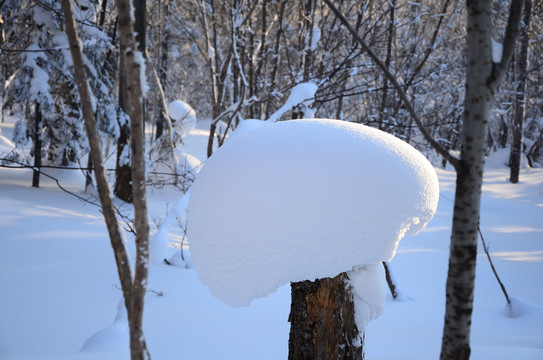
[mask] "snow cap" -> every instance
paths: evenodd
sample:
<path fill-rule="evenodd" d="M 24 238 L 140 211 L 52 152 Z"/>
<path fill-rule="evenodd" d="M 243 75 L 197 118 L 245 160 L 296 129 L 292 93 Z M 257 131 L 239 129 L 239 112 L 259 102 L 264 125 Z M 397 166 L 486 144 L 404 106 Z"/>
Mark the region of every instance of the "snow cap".
<path fill-rule="evenodd" d="M 219 148 L 207 162 L 197 177 L 191 189 L 191 200 L 187 209 L 188 235 L 193 261 L 203 283 L 209 287 L 213 295 L 234 306 L 247 306 L 252 299 L 265 296 L 287 282 L 332 277 L 358 267 L 390 260 L 394 255 L 400 238 L 418 233 L 434 215 L 438 201 L 439 190 L 436 172 L 426 158 L 411 146 L 395 137 L 379 130 L 358 124 L 336 120 L 311 119 L 274 123 L 254 129 Z"/>

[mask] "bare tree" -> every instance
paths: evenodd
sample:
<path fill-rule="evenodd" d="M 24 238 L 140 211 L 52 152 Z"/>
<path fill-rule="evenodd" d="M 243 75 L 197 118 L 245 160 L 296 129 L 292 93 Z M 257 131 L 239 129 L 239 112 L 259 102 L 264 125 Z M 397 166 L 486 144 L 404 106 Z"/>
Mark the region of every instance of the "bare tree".
<path fill-rule="evenodd" d="M 95 176 L 101 205 L 114 253 L 128 316 L 130 335 L 130 344 L 131 360 L 150 359 L 146 344 L 142 326 L 143 308 L 148 276 L 149 244 L 149 232 L 145 188 L 144 143 L 142 104 L 143 97 L 139 74 L 144 57 L 136 50 L 131 14 L 131 6 L 129 0 L 117 0 L 121 38 L 121 51 L 125 53 L 125 57 L 127 72 L 127 97 L 132 135 L 131 147 L 132 153 L 132 176 L 133 180 L 136 246 L 136 259 L 134 276 L 131 272 L 128 255 L 114 210 L 111 194 L 107 181 L 101 153 L 100 140 L 95 123 L 86 71 L 76 27 L 71 0 L 62 0 L 62 5 L 78 89 L 82 103 L 83 115 L 91 149 L 92 161 L 95 167 Z"/>

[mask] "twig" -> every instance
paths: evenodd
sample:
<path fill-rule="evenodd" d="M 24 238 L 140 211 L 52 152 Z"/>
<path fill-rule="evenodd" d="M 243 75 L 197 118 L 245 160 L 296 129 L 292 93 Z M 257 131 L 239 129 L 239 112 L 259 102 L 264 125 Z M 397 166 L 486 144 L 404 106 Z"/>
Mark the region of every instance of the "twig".
<path fill-rule="evenodd" d="M 481 239 L 485 253 L 486 254 L 490 264 L 492 270 L 504 294 L 510 311 L 512 311 L 512 305 L 510 299 L 506 290 L 505 287 L 500 279 L 494 266 L 486 244 L 482 233 L 480 227 L 478 229 Z"/>
<path fill-rule="evenodd" d="M 392 296 L 394 300 L 395 299 L 399 296 L 398 295 L 395 284 L 393 282 L 387 263 L 383 261 L 382 263 L 385 271 L 385 275 L 387 283 L 391 293 Z"/>

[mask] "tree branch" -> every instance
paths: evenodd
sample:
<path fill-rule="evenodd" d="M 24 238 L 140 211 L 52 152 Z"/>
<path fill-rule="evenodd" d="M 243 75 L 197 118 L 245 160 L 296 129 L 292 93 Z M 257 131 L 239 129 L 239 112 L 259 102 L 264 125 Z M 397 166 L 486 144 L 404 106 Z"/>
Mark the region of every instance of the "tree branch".
<path fill-rule="evenodd" d="M 446 149 L 437 142 L 428 132 L 417 115 L 401 85 L 398 82 L 395 76 L 391 74 L 386 66 L 377 56 L 358 34 L 349 22 L 329 0 L 323 0 L 340 20 L 360 45 L 364 49 L 393 85 L 395 89 L 398 93 L 402 101 L 424 137 L 432 147 L 456 168 L 460 167 L 460 160 L 454 156 Z"/>
<path fill-rule="evenodd" d="M 493 91 L 501 81 L 508 67 L 512 57 L 520 29 L 520 22 L 522 17 L 524 0 L 512 0 L 511 2 L 506 30 L 503 43 L 503 50 L 501 60 L 499 63 L 493 63 L 492 71 L 487 84 Z"/>

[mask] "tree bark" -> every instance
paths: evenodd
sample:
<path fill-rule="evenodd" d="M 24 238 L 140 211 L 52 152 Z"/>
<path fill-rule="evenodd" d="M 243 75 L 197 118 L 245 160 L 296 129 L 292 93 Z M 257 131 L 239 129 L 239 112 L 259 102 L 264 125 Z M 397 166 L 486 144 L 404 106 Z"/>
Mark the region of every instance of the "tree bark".
<path fill-rule="evenodd" d="M 117 140 L 117 149 L 114 194 L 120 199 L 131 204 L 133 198 L 132 193 L 132 182 L 130 162 L 126 160 L 127 155 L 125 150 L 128 146 L 130 135 L 130 126 L 125 116 L 128 112 L 128 108 L 126 96 L 126 88 L 127 78 L 124 57 L 124 55 L 121 50 L 119 58 L 119 83 L 118 98 L 119 106 L 118 119 L 120 130 L 119 138 Z"/>
<path fill-rule="evenodd" d="M 519 183 L 519 176 L 521 161 L 523 126 L 525 114 L 525 100 L 529 47 L 529 27 L 530 25 L 532 0 L 525 0 L 525 4 L 523 20 L 523 24 L 520 36 L 520 52 L 516 66 L 518 69 L 517 90 L 514 105 L 514 115 L 512 131 L 513 133 L 513 142 L 511 147 L 510 162 L 510 183 Z"/>
<path fill-rule="evenodd" d="M 132 203 L 133 199 L 132 176 L 132 171 L 130 162 L 127 163 L 124 156 L 126 152 L 125 148 L 129 145 L 131 130 L 129 124 L 122 120 L 120 122 L 120 135 L 117 144 L 116 181 L 114 192 L 117 197 L 127 202 Z M 146 44 L 145 37 L 146 35 L 145 28 L 146 0 L 133 0 L 135 21 L 133 25 L 138 50 L 144 55 L 145 49 Z M 126 55 L 121 50 L 120 54 L 119 73 L 119 106 L 122 112 L 129 114 L 127 94 L 128 90 L 127 68 L 125 59 Z"/>
<path fill-rule="evenodd" d="M 347 274 L 343 273 L 333 278 L 318 279 L 314 281 L 304 281 L 291 284 L 292 294 L 291 310 L 289 320 L 291 327 L 289 341 L 289 360 L 302 359 L 363 359 L 363 334 L 360 334 L 354 319 L 354 304 Z"/>
<path fill-rule="evenodd" d="M 133 204 L 134 208 L 134 225 L 136 237 L 136 260 L 132 296 L 127 307 L 131 311 L 128 315 L 130 330 L 130 347 L 132 360 L 141 360 L 150 358 L 147 348 L 142 325 L 143 317 L 144 297 L 147 289 L 149 256 L 149 228 L 146 195 L 145 170 L 145 143 L 143 103 L 141 76 L 144 65 L 144 43 L 137 44 L 134 34 L 134 26 L 131 16 L 132 10 L 130 0 L 116 0 L 119 16 L 120 44 L 120 50 L 124 55 L 125 66 L 127 73 L 127 96 L 128 114 L 130 118 L 131 139 L 130 143 L 131 151 Z M 146 2 L 139 2 L 140 6 L 144 6 Z"/>
<path fill-rule="evenodd" d="M 39 188 L 40 176 L 41 159 L 42 147 L 41 133 L 42 127 L 42 115 L 40 105 L 37 101 L 35 107 L 34 136 L 33 135 L 34 141 L 34 165 L 32 183 L 32 187 Z"/>

